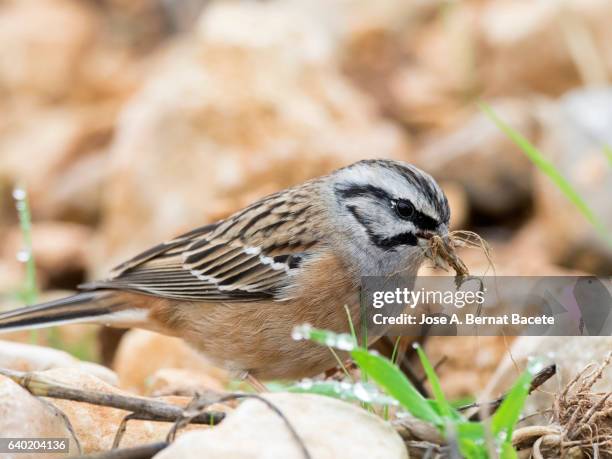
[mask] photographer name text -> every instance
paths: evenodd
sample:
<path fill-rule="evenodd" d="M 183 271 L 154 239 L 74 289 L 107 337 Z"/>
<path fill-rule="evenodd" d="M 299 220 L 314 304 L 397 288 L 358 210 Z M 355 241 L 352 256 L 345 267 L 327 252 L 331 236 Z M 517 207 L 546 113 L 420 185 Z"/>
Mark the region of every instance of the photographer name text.
<path fill-rule="evenodd" d="M 396 316 L 387 316 L 381 313 L 377 313 L 372 316 L 372 320 L 375 325 L 555 325 L 555 320 L 554 316 L 541 315 L 539 316 L 524 316 L 520 314 L 505 314 L 497 316 L 482 316 L 468 313 L 460 315 L 456 314 L 448 315 L 413 314 L 403 313 Z"/>

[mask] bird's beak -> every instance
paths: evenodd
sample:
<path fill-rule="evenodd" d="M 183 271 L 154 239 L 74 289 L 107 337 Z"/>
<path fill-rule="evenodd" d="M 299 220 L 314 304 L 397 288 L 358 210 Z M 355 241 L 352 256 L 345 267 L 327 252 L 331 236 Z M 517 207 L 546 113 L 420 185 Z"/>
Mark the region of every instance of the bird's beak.
<path fill-rule="evenodd" d="M 418 245 L 425 249 L 424 253 L 426 257 L 433 261 L 435 267 L 449 267 L 453 268 L 458 276 L 464 276 L 470 273 L 465 264 L 458 256 L 455 250 L 456 246 L 456 242 L 449 235 L 446 225 L 442 230 L 422 232 L 417 233 Z"/>
<path fill-rule="evenodd" d="M 430 246 L 430 242 L 432 238 L 433 238 L 435 233 L 430 231 L 418 231 L 416 234 L 417 238 L 417 242 L 418 246 L 423 248 L 427 248 Z"/>
<path fill-rule="evenodd" d="M 448 239 L 448 229 L 447 225 L 440 225 L 437 229 L 433 231 L 427 230 L 423 230 L 417 231 L 416 235 L 418 241 L 418 245 L 422 247 L 426 247 L 430 246 L 431 240 L 436 236 L 440 238 L 445 241 L 449 240 Z"/>

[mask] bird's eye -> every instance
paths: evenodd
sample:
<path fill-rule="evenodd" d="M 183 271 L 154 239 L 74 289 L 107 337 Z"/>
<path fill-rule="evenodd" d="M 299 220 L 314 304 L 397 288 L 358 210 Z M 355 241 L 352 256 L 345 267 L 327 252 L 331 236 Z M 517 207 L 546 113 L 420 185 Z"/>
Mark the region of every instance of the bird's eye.
<path fill-rule="evenodd" d="M 404 200 L 394 201 L 394 207 L 397 214 L 400 218 L 404 219 L 408 219 L 412 217 L 415 213 L 415 209 L 411 202 Z"/>

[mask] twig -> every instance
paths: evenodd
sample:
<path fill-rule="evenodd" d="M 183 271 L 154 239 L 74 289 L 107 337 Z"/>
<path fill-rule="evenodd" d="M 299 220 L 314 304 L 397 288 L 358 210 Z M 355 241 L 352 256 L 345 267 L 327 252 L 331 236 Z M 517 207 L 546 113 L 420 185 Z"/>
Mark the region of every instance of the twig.
<path fill-rule="evenodd" d="M 134 413 L 130 413 L 123 418 L 116 432 L 111 449 L 117 449 L 126 430 L 128 421 L 133 420 L 139 419 Z"/>
<path fill-rule="evenodd" d="M 142 419 L 164 422 L 174 422 L 183 416 L 183 407 L 151 399 L 77 389 L 58 383 L 47 377 L 34 373 L 29 373 L 0 369 L 0 375 L 8 377 L 27 390 L 33 395 L 37 396 L 63 399 L 110 407 L 132 412 Z M 200 424 L 219 424 L 226 414 L 218 412 L 208 412 L 200 414 L 191 421 Z"/>
<path fill-rule="evenodd" d="M 404 441 L 407 445 L 409 442 L 439 445 L 445 445 L 446 441 L 438 429 L 433 425 L 427 422 L 411 416 L 405 416 L 392 421 L 391 425 Z"/>

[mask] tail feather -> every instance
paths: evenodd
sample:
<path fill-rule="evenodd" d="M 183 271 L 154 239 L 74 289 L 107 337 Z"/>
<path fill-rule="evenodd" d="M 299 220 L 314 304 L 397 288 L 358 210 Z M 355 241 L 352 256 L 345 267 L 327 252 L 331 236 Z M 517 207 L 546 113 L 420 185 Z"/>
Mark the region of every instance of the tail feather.
<path fill-rule="evenodd" d="M 99 322 L 119 311 L 124 307 L 122 302 L 110 291 L 92 291 L 81 293 L 68 297 L 36 305 L 24 307 L 6 312 L 0 314 L 0 333 L 25 329 L 43 328 L 62 324 L 78 322 Z"/>

